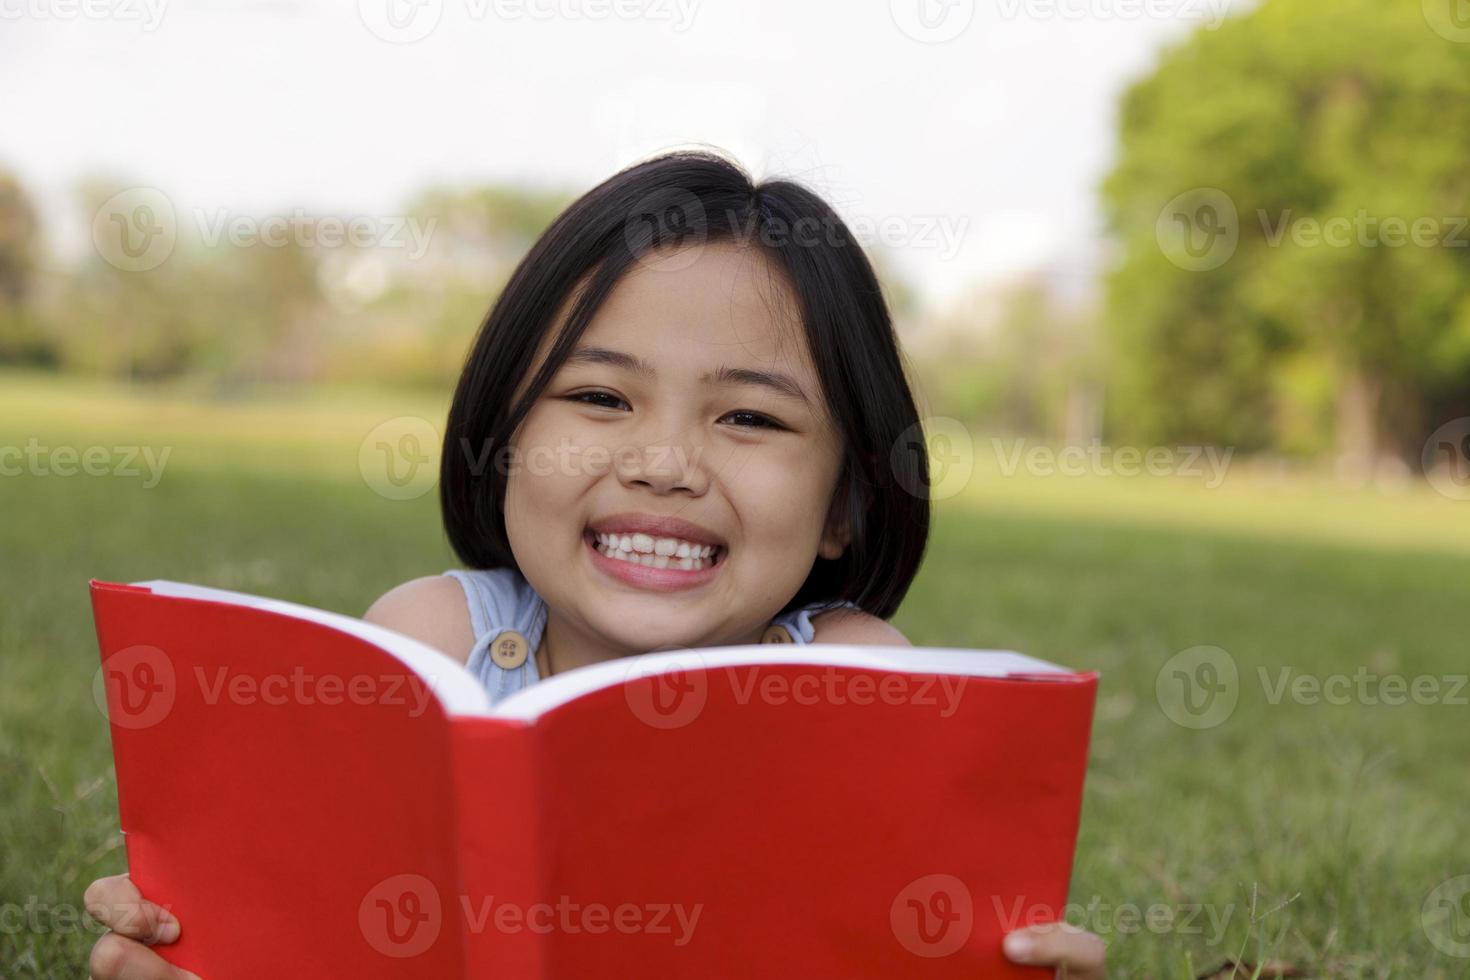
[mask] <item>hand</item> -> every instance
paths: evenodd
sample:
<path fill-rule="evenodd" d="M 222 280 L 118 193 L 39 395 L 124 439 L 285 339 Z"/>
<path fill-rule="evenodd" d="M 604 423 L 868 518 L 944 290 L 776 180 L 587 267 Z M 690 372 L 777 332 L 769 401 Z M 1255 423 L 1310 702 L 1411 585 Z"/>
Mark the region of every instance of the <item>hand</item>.
<path fill-rule="evenodd" d="M 1055 967 L 1057 980 L 1105 980 L 1105 946 L 1099 937 L 1066 923 L 1051 923 L 1016 930 L 1006 935 L 1002 946 L 1007 958 L 1019 964 Z"/>
<path fill-rule="evenodd" d="M 89 915 L 112 930 L 101 937 L 94 946 L 90 955 L 89 974 L 92 980 L 201 980 L 194 974 L 180 969 L 166 962 L 149 948 L 153 944 L 175 942 L 180 934 L 180 923 L 166 909 L 145 899 L 126 874 L 97 879 L 85 890 L 84 903 Z"/>

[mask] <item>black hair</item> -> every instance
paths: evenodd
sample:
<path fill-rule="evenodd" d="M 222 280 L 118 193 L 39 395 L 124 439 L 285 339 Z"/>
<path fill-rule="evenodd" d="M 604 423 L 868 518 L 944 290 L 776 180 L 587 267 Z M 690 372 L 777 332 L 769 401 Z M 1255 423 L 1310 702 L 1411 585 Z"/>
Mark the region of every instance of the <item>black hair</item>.
<path fill-rule="evenodd" d="M 788 179 L 754 182 L 739 165 L 707 150 L 680 150 L 630 166 L 581 196 L 556 218 L 519 263 L 479 329 L 458 382 L 446 424 L 439 488 L 446 537 L 468 568 L 518 568 L 509 543 L 502 509 L 506 478 L 500 467 L 483 465 L 486 454 L 471 449 L 505 447 L 624 272 L 651 249 L 726 240 L 756 244 L 773 267 L 783 271 L 799 305 L 806 338 L 831 417 L 842 439 L 843 464 L 832 506 L 848 524 L 851 542 L 837 560 L 817 556 L 807 579 L 782 612 L 813 602 L 847 600 L 885 620 L 896 611 L 920 566 L 929 530 L 928 470 L 923 435 L 881 287 L 860 243 L 820 196 Z M 576 299 L 541 369 L 516 404 L 508 404 L 562 306 Z"/>

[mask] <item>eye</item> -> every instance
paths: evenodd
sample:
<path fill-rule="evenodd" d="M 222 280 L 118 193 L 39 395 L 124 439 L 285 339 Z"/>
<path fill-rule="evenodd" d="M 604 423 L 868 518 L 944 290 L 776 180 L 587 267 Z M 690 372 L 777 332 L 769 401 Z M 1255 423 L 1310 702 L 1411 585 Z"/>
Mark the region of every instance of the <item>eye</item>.
<path fill-rule="evenodd" d="M 739 427 L 781 429 L 785 427 L 771 418 L 753 412 L 745 411 L 736 411 L 728 414 L 723 418 L 739 418 L 753 420 L 739 423 Z"/>
<path fill-rule="evenodd" d="M 616 408 L 620 405 L 626 404 L 621 398 L 609 392 L 603 391 L 587 391 L 566 396 L 566 400 L 592 405 L 597 407 Z"/>

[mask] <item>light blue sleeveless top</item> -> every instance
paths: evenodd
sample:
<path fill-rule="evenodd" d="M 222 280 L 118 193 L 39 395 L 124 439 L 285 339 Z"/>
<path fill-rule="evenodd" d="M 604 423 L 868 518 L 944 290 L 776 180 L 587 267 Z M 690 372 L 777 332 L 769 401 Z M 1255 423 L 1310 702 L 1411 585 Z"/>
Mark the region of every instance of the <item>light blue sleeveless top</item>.
<path fill-rule="evenodd" d="M 484 684 L 492 704 L 539 681 L 535 655 L 545 628 L 547 611 L 544 601 L 517 570 L 509 568 L 482 570 L 452 570 L 442 573 L 458 579 L 465 592 L 475 639 L 466 667 Z M 780 615 L 772 620 L 772 625 L 784 628 L 792 643 L 804 645 L 812 642 L 814 627 L 810 619 L 814 614 L 836 608 L 861 608 L 846 600 L 812 603 Z M 529 653 L 521 665 L 513 669 L 506 669 L 495 663 L 488 653 L 497 637 L 509 630 L 519 632 L 527 642 Z"/>

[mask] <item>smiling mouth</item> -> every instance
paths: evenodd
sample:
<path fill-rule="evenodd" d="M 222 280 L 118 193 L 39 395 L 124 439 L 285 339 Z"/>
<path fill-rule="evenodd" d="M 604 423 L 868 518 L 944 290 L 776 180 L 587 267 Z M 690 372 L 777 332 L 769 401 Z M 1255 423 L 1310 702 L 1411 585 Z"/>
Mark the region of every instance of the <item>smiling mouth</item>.
<path fill-rule="evenodd" d="M 594 532 L 589 527 L 583 534 L 589 545 L 607 558 L 649 568 L 688 571 L 700 571 L 717 566 L 723 559 L 727 550 L 723 546 L 702 544 L 673 537 L 656 537 L 642 533 L 616 533 Z"/>

